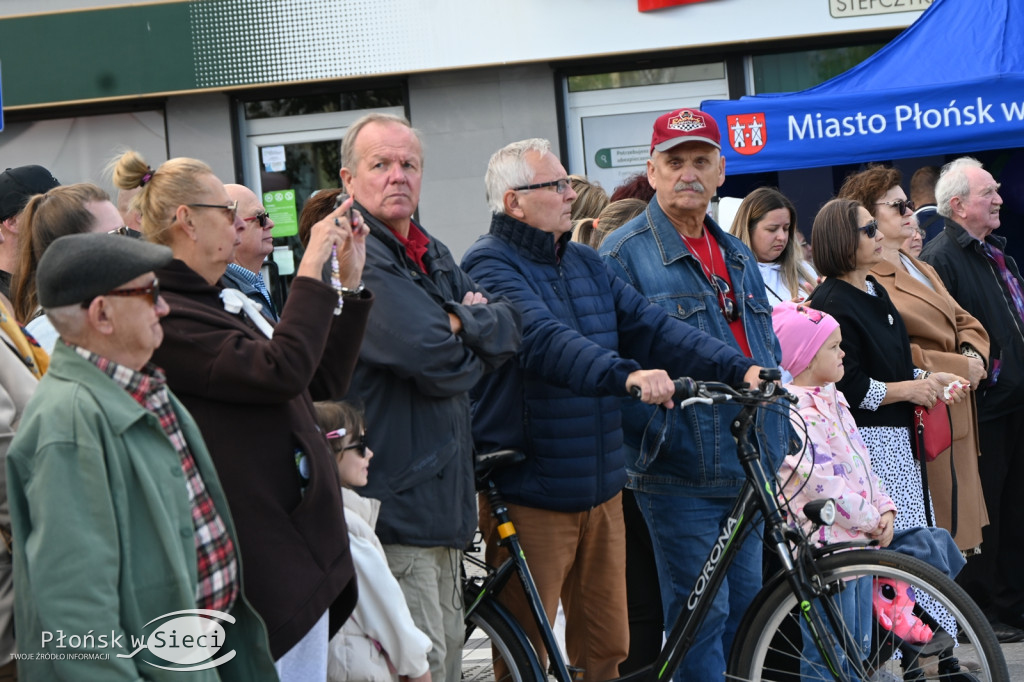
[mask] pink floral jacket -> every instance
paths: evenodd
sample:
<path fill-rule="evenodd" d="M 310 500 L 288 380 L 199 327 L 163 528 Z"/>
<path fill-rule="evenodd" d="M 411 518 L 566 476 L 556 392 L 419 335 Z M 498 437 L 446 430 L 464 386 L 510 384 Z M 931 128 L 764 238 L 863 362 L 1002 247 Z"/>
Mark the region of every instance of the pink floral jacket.
<path fill-rule="evenodd" d="M 785 388 L 799 398 L 798 407 L 799 419 L 794 413 L 793 420 L 797 433 L 803 436 L 803 426 L 799 418 L 805 422 L 807 430 L 805 446 L 800 452 L 786 457 L 778 473 L 783 485 L 781 497 L 788 501 L 807 531 L 811 526 L 803 514 L 803 507 L 809 501 L 832 497 L 837 505 L 836 521 L 831 527 L 820 527 L 812 538 L 820 545 L 860 539 L 877 528 L 881 515 L 896 508 L 881 482 L 871 468 L 870 455 L 858 432 L 846 399 L 833 383 L 822 387 L 806 387 L 787 384 Z"/>

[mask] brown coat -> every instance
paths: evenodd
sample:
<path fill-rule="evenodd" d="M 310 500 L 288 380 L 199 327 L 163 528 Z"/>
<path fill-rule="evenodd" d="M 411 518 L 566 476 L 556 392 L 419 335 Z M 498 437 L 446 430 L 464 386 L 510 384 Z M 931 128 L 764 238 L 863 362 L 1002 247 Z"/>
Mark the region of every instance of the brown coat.
<path fill-rule="evenodd" d="M 907 255 L 912 262 L 932 283 L 934 291 L 920 282 L 911 274 L 884 260 L 871 269 L 871 273 L 886 290 L 905 323 L 910 339 L 914 366 L 924 370 L 950 372 L 966 378 L 968 372 L 968 359 L 960 353 L 960 345 L 965 343 L 977 350 L 984 360 L 989 355 L 989 338 L 981 324 L 961 307 L 948 293 L 936 271 L 928 264 Z M 968 400 L 950 406 L 953 430 L 953 453 L 958 491 L 956 544 L 962 550 L 968 550 L 981 545 L 983 526 L 989 522 L 979 475 L 977 458 L 980 454 L 978 442 L 976 400 L 972 389 Z M 951 530 L 952 494 L 949 454 L 947 450 L 928 465 L 928 479 L 938 526 Z"/>
<path fill-rule="evenodd" d="M 309 386 L 317 399 L 339 398 L 346 392 L 357 358 L 371 303 L 368 292 L 362 299 L 347 299 L 341 317 L 332 316 L 338 297 L 330 286 L 306 277 L 296 278 L 271 340 L 254 330 L 242 316 L 227 313 L 219 297 L 220 287 L 211 286 L 178 259 L 156 273 L 171 311 L 163 320 L 164 339 L 152 360 L 166 371 L 168 385 L 194 416 L 216 466 L 238 532 L 246 596 L 266 623 L 273 657 L 280 658 L 308 632 L 326 610 L 330 610 L 331 632 L 341 627 L 355 605 L 356 591 L 333 452 L 316 424 Z M 310 482 L 302 489 L 295 460 L 298 449 L 307 455 Z"/>

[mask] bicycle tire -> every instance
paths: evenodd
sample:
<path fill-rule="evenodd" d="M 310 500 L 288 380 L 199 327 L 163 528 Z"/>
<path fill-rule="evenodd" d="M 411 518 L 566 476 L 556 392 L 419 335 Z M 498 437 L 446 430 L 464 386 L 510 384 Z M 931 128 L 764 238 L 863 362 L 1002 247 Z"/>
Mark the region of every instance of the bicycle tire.
<path fill-rule="evenodd" d="M 892 657 L 900 641 L 880 625 L 873 613 L 867 617 L 871 621 L 870 642 L 864 665 L 849 663 L 844 672 L 854 680 L 865 679 L 877 668 L 883 668 L 900 680 L 906 668 L 928 680 L 977 680 L 981 682 L 1009 682 L 1009 675 L 1000 645 L 980 609 L 958 585 L 937 569 L 915 558 L 891 551 L 863 549 L 840 552 L 815 560 L 826 584 L 842 592 L 854 577 L 886 578 L 909 583 L 917 597 L 928 595 L 944 608 L 957 623 L 959 643 L 951 654 L 965 662 L 972 660 L 980 664 L 981 670 L 969 672 L 966 677 L 937 669 L 939 656 L 917 658 L 913 653 L 904 654 L 898 662 Z M 729 663 L 729 679 L 774 682 L 795 679 L 834 679 L 824 667 L 816 667 L 803 652 L 797 600 L 784 576 L 777 574 L 761 591 L 748 610 L 738 630 Z M 943 633 L 933 635 L 934 644 L 922 645 L 925 651 L 937 651 L 953 641 Z M 815 599 L 818 608 L 838 608 L 839 601 L 833 594 Z M 849 632 L 845 616 L 828 635 L 838 641 Z M 806 673 L 812 667 L 817 676 Z"/>
<path fill-rule="evenodd" d="M 489 601 L 483 601 L 466 618 L 466 635 L 462 653 L 462 682 L 534 682 L 545 679 L 544 673 L 528 640 L 511 618 L 500 607 Z M 508 672 L 497 679 L 493 671 L 496 657 L 503 661 Z"/>

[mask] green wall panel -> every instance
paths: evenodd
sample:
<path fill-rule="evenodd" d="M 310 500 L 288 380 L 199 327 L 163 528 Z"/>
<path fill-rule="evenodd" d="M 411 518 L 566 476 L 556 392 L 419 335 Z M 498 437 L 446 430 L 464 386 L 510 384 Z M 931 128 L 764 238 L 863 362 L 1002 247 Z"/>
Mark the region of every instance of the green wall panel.
<path fill-rule="evenodd" d="M 182 2 L 9 18 L 0 20 L 0 66 L 3 83 L 3 105 L 8 107 L 136 95 L 159 92 L 189 90 L 197 88 L 189 7 L 190 3 Z"/>

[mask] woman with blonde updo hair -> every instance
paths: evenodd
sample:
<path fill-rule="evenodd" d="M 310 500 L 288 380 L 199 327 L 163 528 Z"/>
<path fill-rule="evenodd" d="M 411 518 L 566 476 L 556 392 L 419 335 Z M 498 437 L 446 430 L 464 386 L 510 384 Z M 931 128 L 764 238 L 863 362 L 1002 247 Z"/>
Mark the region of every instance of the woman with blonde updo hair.
<path fill-rule="evenodd" d="M 795 207 L 788 198 L 776 189 L 763 187 L 754 190 L 742 200 L 729 231 L 750 248 L 758 263 L 761 276 L 765 283 L 767 297 L 773 306 L 784 300 L 803 300 L 815 287 L 816 273 L 803 261 L 797 231 L 797 220 Z"/>
<path fill-rule="evenodd" d="M 361 286 L 366 229 L 358 212 L 348 221 L 351 199 L 312 226 L 309 241 L 276 326 L 245 295 L 220 283 L 245 226 L 222 183 L 204 162 L 185 158 L 170 159 L 153 171 L 135 151 L 117 158 L 112 179 L 120 189 L 141 188 L 131 203 L 141 214 L 141 229 L 147 239 L 171 247 L 175 260 L 155 273 L 171 311 L 162 321 L 164 339 L 152 360 L 166 371 L 167 383 L 194 416 L 211 453 L 236 525 L 245 572 L 242 589 L 267 625 L 270 649 L 281 680 L 326 679 L 329 623 L 344 623 L 354 607 L 356 590 L 333 452 L 316 423 L 311 400 L 343 398 L 355 366 L 372 298 Z M 331 274 L 326 282 L 320 277 L 325 268 Z"/>
<path fill-rule="evenodd" d="M 39 260 L 52 242 L 62 236 L 81 233 L 114 231 L 124 225 L 117 208 L 103 189 L 90 182 L 55 187 L 43 194 L 36 195 L 29 200 L 19 221 L 19 260 L 12 282 L 11 299 L 16 319 L 24 325 L 45 351 L 52 352 L 58 335 L 38 304 L 36 285 L 36 273 Z"/>

